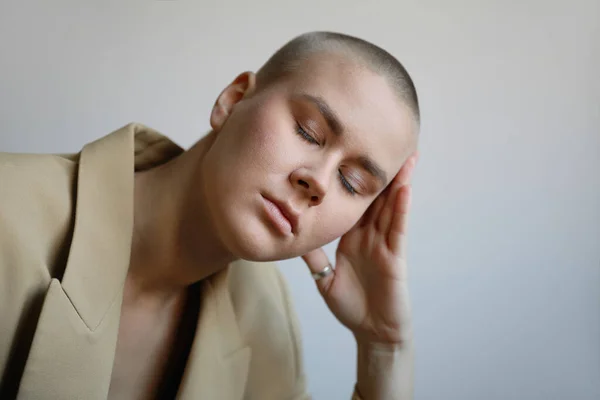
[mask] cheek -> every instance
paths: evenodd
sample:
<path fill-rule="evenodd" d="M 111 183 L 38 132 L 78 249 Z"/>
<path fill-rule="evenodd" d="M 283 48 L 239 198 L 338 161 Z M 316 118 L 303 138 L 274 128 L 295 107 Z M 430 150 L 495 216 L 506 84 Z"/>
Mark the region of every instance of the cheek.
<path fill-rule="evenodd" d="M 277 104 L 270 104 L 266 102 L 253 108 L 240 119 L 237 146 L 243 146 L 243 152 L 248 157 L 249 167 L 260 168 L 263 173 L 268 174 L 272 173 L 279 174 L 289 171 L 289 167 L 295 158 L 299 157 L 298 151 L 301 149 L 301 145 L 294 136 L 294 123 L 288 112 Z"/>
<path fill-rule="evenodd" d="M 250 103 L 239 108 L 235 111 L 219 133 L 214 147 L 211 151 L 208 167 L 215 174 L 211 178 L 213 185 L 212 189 L 222 198 L 240 199 L 240 193 L 251 192 L 258 190 L 282 190 L 282 180 L 286 178 L 297 162 L 293 157 L 303 157 L 298 150 L 302 148 L 295 137 L 288 113 L 275 102 L 262 101 L 264 102 Z"/>
<path fill-rule="evenodd" d="M 351 210 L 356 207 L 345 205 L 339 205 L 336 207 L 329 207 L 328 210 L 324 210 L 315 216 L 311 237 L 315 240 L 314 246 L 321 246 L 338 238 L 351 229 L 359 219 L 362 214 L 357 210 Z"/>
<path fill-rule="evenodd" d="M 260 171 L 268 165 L 279 155 L 282 150 L 278 140 L 277 133 L 281 128 L 274 117 L 263 111 L 263 107 L 259 105 L 252 107 L 248 106 L 240 109 L 231 116 L 221 132 L 219 132 L 218 147 L 219 168 L 225 168 L 235 175 L 245 175 L 254 170 Z"/>

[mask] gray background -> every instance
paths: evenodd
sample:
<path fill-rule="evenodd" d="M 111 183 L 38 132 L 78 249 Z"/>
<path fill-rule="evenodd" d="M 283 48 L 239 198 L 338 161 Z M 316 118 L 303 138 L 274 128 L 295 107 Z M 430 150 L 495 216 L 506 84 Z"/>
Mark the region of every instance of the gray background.
<path fill-rule="evenodd" d="M 420 162 L 415 176 L 410 238 L 410 274 L 416 337 L 416 396 L 417 400 L 600 399 L 600 1 L 355 1 L 305 0 L 296 2 L 256 1 L 36 1 L 0 1 L 0 150 L 24 152 L 68 152 L 133 120 L 158 129 L 186 147 L 206 133 L 210 108 L 221 89 L 241 71 L 257 69 L 276 48 L 295 35 L 313 29 L 339 30 L 366 38 L 394 53 L 413 75 L 421 98 L 423 120 Z M 355 350 L 352 336 L 334 320 L 322 302 L 300 258 L 280 263 L 291 284 L 302 326 L 310 389 L 316 399 L 348 399 L 355 379 Z M 333 260 L 336 242 L 325 248 Z"/>

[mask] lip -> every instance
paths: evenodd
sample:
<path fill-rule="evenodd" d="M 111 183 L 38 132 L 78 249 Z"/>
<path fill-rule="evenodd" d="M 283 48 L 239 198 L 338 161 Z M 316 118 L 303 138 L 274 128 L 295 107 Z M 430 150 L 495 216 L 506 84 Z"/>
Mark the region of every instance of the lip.
<path fill-rule="evenodd" d="M 278 200 L 274 198 L 262 195 L 268 213 L 272 220 L 283 233 L 288 234 L 296 234 L 298 230 L 299 214 L 292 208 L 290 204 Z"/>

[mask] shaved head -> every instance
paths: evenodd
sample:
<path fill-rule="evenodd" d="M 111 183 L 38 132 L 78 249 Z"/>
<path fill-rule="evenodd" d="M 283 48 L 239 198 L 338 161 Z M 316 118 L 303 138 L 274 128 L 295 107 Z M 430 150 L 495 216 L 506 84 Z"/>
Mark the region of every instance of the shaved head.
<path fill-rule="evenodd" d="M 311 32 L 298 36 L 290 41 L 273 54 L 257 73 L 257 87 L 265 87 L 274 82 L 284 79 L 298 70 L 310 57 L 322 54 L 334 54 L 343 56 L 351 61 L 356 62 L 385 78 L 401 101 L 409 107 L 418 127 L 420 120 L 420 112 L 416 90 L 410 75 L 399 61 L 384 49 L 362 39 L 340 33 L 328 32 Z"/>

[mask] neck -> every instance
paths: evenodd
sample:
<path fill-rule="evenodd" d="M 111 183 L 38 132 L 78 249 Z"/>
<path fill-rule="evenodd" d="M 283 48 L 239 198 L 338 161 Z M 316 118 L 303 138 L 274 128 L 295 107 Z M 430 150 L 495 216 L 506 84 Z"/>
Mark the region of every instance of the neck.
<path fill-rule="evenodd" d="M 214 138 L 210 133 L 189 150 L 167 163 L 147 171 L 139 172 L 135 174 L 134 225 L 130 265 L 127 277 L 127 287 L 138 295 L 168 298 L 190 285 L 226 268 L 236 257 L 224 247 L 212 225 L 210 214 L 207 209 L 202 184 L 198 179 L 203 157 Z"/>

